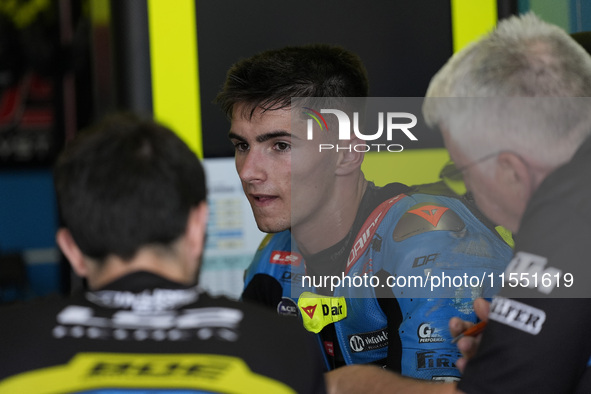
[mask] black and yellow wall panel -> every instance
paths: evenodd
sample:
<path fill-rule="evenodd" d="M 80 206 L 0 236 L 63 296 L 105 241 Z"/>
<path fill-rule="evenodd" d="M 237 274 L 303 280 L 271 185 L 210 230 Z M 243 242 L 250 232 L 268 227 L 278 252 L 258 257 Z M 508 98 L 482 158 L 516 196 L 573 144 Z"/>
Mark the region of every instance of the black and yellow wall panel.
<path fill-rule="evenodd" d="M 183 139 L 199 156 L 203 158 L 203 150 L 201 126 L 201 103 L 199 91 L 198 56 L 195 5 L 195 0 L 175 0 L 171 2 L 167 0 L 147 0 L 150 36 L 153 108 L 155 119 L 167 125 L 177 132 Z"/>

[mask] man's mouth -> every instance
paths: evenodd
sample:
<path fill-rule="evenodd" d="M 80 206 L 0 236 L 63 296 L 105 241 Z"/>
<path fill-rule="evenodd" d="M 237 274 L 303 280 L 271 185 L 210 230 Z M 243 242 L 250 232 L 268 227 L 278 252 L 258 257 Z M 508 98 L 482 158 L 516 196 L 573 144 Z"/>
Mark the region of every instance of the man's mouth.
<path fill-rule="evenodd" d="M 278 198 L 278 197 L 273 195 L 255 194 L 251 194 L 251 197 L 254 203 L 261 206 L 266 205 L 272 202 Z"/>

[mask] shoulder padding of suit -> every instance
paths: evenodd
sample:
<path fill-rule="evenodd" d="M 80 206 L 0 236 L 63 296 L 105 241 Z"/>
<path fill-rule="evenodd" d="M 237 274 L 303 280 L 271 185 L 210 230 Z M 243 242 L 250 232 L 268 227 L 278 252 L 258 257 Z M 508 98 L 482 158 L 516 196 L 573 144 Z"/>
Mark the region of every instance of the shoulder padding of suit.
<path fill-rule="evenodd" d="M 413 206 L 402 215 L 395 228 L 392 235 L 394 241 L 400 242 L 413 236 L 431 231 L 452 231 L 457 232 L 461 231 L 465 228 L 465 224 L 458 214 L 450 208 L 434 203 L 421 203 Z"/>

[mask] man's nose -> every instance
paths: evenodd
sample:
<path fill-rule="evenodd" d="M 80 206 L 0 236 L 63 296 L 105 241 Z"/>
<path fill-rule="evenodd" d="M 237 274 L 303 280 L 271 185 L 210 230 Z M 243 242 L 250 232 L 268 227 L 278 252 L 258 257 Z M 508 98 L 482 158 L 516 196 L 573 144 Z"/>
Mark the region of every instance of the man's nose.
<path fill-rule="evenodd" d="M 264 153 L 251 149 L 243 158 L 237 158 L 236 163 L 238 173 L 241 180 L 247 183 L 262 182 L 266 179 L 265 160 Z"/>

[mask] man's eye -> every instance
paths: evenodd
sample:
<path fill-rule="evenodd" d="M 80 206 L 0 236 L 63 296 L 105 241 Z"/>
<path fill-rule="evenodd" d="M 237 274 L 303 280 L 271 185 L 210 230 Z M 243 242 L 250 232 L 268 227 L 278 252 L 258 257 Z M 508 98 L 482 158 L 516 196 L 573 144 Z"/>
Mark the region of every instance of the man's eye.
<path fill-rule="evenodd" d="M 240 142 L 233 143 L 233 144 L 236 151 L 243 152 L 247 151 L 249 147 L 247 143 L 241 142 Z"/>
<path fill-rule="evenodd" d="M 275 145 L 276 149 L 280 151 L 287 151 L 291 148 L 290 144 L 289 144 L 285 142 L 277 142 Z"/>

